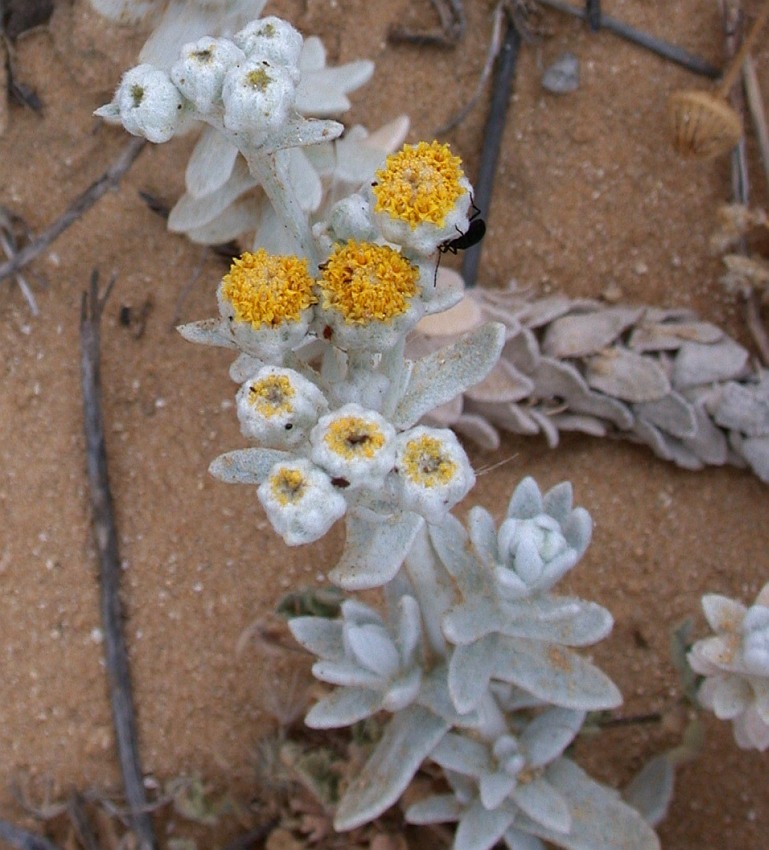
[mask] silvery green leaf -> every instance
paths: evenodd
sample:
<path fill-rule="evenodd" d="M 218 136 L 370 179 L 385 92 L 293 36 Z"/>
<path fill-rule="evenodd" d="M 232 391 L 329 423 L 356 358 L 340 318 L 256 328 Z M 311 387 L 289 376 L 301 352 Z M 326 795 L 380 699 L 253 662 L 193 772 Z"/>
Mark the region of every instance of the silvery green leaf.
<path fill-rule="evenodd" d="M 195 196 L 188 192 L 184 193 L 169 213 L 168 222 L 168 229 L 174 232 L 182 233 L 209 223 L 220 214 L 239 197 L 257 186 L 257 181 L 249 172 L 247 164 L 243 158 L 237 158 L 227 181 L 213 192 L 202 197 Z"/>
<path fill-rule="evenodd" d="M 492 770 L 493 766 L 490 760 L 488 747 L 483 743 L 455 733 L 448 733 L 431 753 L 430 758 L 445 769 L 451 770 L 466 776 L 477 777 Z"/>
<path fill-rule="evenodd" d="M 374 714 L 381 709 L 381 695 L 375 691 L 367 688 L 346 687 L 334 690 L 331 694 L 320 700 L 311 708 L 305 718 L 305 722 L 310 728 L 319 729 L 337 728 L 351 725 Z"/>
<path fill-rule="evenodd" d="M 489 812 L 478 799 L 464 812 L 457 829 L 453 847 L 457 850 L 490 850 L 502 836 L 515 819 L 516 815 L 516 810 L 514 806 L 503 806 Z"/>
<path fill-rule="evenodd" d="M 231 364 L 229 368 L 229 377 L 236 383 L 241 384 L 253 377 L 262 367 L 266 365 L 263 360 L 247 353 L 241 352 Z"/>
<path fill-rule="evenodd" d="M 312 671 L 314 676 L 319 679 L 335 685 L 346 687 L 363 687 L 381 691 L 382 687 L 382 678 L 378 675 L 349 660 L 334 661 L 330 660 L 320 660 L 313 664 Z"/>
<path fill-rule="evenodd" d="M 623 797 L 628 804 L 638 811 L 651 826 L 657 826 L 664 818 L 667 813 L 673 795 L 675 772 L 673 763 L 666 753 L 655 757 L 648 761 L 623 790 Z"/>
<path fill-rule="evenodd" d="M 747 612 L 746 606 L 739 602 L 719 594 L 707 594 L 702 597 L 701 603 L 706 620 L 712 629 L 717 632 L 722 631 L 732 630 L 735 623 L 741 622 Z"/>
<path fill-rule="evenodd" d="M 445 613 L 454 601 L 455 586 L 450 577 L 439 564 L 429 540 L 427 526 L 423 525 L 414 542 L 404 563 L 404 567 L 399 576 L 407 576 L 411 585 L 410 591 L 419 599 L 420 617 L 429 649 L 437 657 L 445 657 L 447 653 L 446 641 L 441 629 L 441 622 Z"/>
<path fill-rule="evenodd" d="M 259 448 L 249 448 L 230 451 L 215 458 L 209 466 L 209 471 L 212 476 L 226 483 L 253 484 L 260 484 L 266 479 L 273 465 L 292 457 L 289 453 L 273 449 Z"/>
<path fill-rule="evenodd" d="M 395 427 L 400 430 L 409 428 L 416 424 L 420 418 L 434 408 L 450 400 L 484 378 L 497 362 L 504 342 L 504 326 L 498 323 L 490 323 L 469 332 L 453 343 L 417 361 L 414 365 L 409 383 L 390 420 Z"/>
<path fill-rule="evenodd" d="M 529 782 L 519 784 L 512 790 L 511 798 L 529 818 L 548 829 L 558 833 L 567 833 L 571 826 L 571 816 L 568 803 L 564 798 L 544 777 L 535 776 Z"/>
<path fill-rule="evenodd" d="M 553 517 L 562 525 L 567 521 L 571 513 L 573 504 L 573 489 L 570 482 L 564 481 L 556 485 L 547 492 L 543 498 L 543 506 L 545 513 Z"/>
<path fill-rule="evenodd" d="M 199 227 L 189 229 L 185 233 L 186 237 L 191 241 L 197 244 L 212 245 L 219 245 L 236 239 L 246 232 L 254 230 L 259 220 L 263 206 L 262 198 L 247 195 L 238 199 L 229 206 L 218 216 L 213 220 Z"/>
<path fill-rule="evenodd" d="M 659 840 L 654 832 L 638 812 L 621 801 L 616 793 L 593 781 L 573 762 L 562 758 L 548 768 L 545 775 L 548 781 L 568 802 L 572 820 L 571 830 L 566 835 L 544 827 L 523 814 L 516 823 L 516 827 L 569 850 L 660 850 Z"/>
<path fill-rule="evenodd" d="M 494 670 L 498 644 L 496 635 L 491 634 L 471 644 L 456 646 L 450 660 L 448 685 L 452 701 L 460 713 L 465 713 L 477 707 L 487 690 Z"/>
<path fill-rule="evenodd" d="M 274 151 L 317 144 L 332 141 L 341 135 L 344 130 L 344 125 L 334 120 L 307 119 L 297 115 L 295 120 L 286 123 L 278 130 L 269 136 L 269 144 L 265 147 L 265 151 Z"/>
<path fill-rule="evenodd" d="M 473 570 L 473 561 L 466 548 L 467 535 L 460 521 L 451 514 L 447 514 L 440 524 L 430 524 L 429 529 L 430 539 L 437 555 L 451 576 L 457 578 L 464 576 Z"/>
<path fill-rule="evenodd" d="M 509 850 L 546 850 L 544 843 L 537 837 L 517 829 L 513 826 L 506 831 L 504 837 L 505 842 Z"/>
<path fill-rule="evenodd" d="M 521 749 L 525 751 L 527 765 L 534 768 L 543 766 L 553 761 L 561 754 L 577 735 L 585 719 L 585 712 L 562 708 L 554 708 L 546 711 L 534 718 L 525 728 L 519 737 Z"/>
<path fill-rule="evenodd" d="M 470 539 L 481 563 L 485 565 L 490 565 L 499 559 L 496 528 L 493 518 L 489 512 L 479 506 L 475 506 L 469 511 L 467 523 Z"/>
<path fill-rule="evenodd" d="M 351 625 L 346 628 L 346 638 L 348 647 L 358 664 L 383 678 L 390 678 L 396 674 L 400 665 L 400 658 L 394 643 L 386 631 L 379 626 L 367 624 L 358 626 Z"/>
<path fill-rule="evenodd" d="M 184 339 L 190 342 L 234 349 L 238 346 L 234 341 L 227 322 L 219 318 L 212 318 L 178 326 L 177 330 Z"/>
<path fill-rule="evenodd" d="M 445 721 L 418 705 L 412 705 L 393 716 L 378 744 L 361 771 L 352 781 L 338 807 L 334 821 L 334 828 L 339 831 L 351 830 L 376 818 L 397 801 L 408 786 L 423 760 L 427 758 L 449 728 Z"/>
<path fill-rule="evenodd" d="M 409 663 L 415 656 L 421 642 L 421 617 L 418 601 L 412 596 L 404 596 L 399 600 L 400 609 L 398 620 L 398 647 L 401 659 L 405 663 Z"/>
<path fill-rule="evenodd" d="M 443 795 L 435 795 L 419 801 L 408 808 L 405 814 L 406 822 L 413 824 L 422 825 L 458 821 L 462 814 L 462 806 L 454 794 L 445 794 Z"/>
<path fill-rule="evenodd" d="M 444 619 L 443 624 L 444 633 L 447 639 L 456 644 L 462 645 L 471 643 L 493 632 L 500 631 L 505 627 L 505 616 L 504 611 L 488 598 L 475 597 L 471 596 L 467 600 L 448 613 Z"/>
<path fill-rule="evenodd" d="M 450 696 L 447 680 L 448 672 L 446 665 L 440 665 L 435 668 L 423 679 L 417 702 L 422 706 L 443 719 L 449 725 L 461 727 L 472 727 L 479 722 L 478 712 L 472 711 L 460 714 L 456 709 Z"/>
<path fill-rule="evenodd" d="M 371 519 L 351 509 L 347 515 L 347 532 L 344 550 L 339 562 L 329 574 L 329 580 L 346 590 L 359 590 L 377 587 L 385 584 L 395 576 L 404 560 L 424 519 L 416 514 L 407 512 L 380 519 Z"/>
<path fill-rule="evenodd" d="M 514 684 L 554 705 L 581 710 L 597 710 L 617 707 L 622 701 L 621 694 L 615 685 L 603 672 L 575 653 L 561 646 L 513 638 L 500 638 L 500 651 L 497 657 L 495 677 Z"/>
<path fill-rule="evenodd" d="M 209 126 L 205 126 L 192 152 L 186 168 L 185 179 L 187 190 L 194 198 L 207 195 L 221 187 L 230 177 L 239 150 L 222 133 Z"/>
<path fill-rule="evenodd" d="M 591 516 L 585 509 L 578 507 L 572 511 L 567 521 L 563 526 L 563 533 L 565 538 L 571 547 L 577 551 L 579 558 L 583 555 L 589 545 L 592 535 L 593 524 Z"/>
<path fill-rule="evenodd" d="M 480 777 L 479 788 L 479 794 L 482 804 L 489 810 L 497 809 L 505 799 L 509 797 L 516 785 L 516 778 L 504 772 L 496 772 L 494 773 L 487 773 Z"/>
<path fill-rule="evenodd" d="M 305 616 L 289 619 L 288 626 L 295 639 L 312 654 L 321 658 L 332 660 L 343 660 L 345 653 L 343 643 L 343 622 L 339 619 L 332 620 L 324 617 Z"/>
<path fill-rule="evenodd" d="M 543 503 L 541 491 L 532 476 L 527 476 L 516 487 L 509 502 L 506 515 L 511 518 L 522 519 L 531 519 L 543 512 Z"/>
<path fill-rule="evenodd" d="M 416 666 L 402 673 L 399 677 L 388 682 L 387 688 L 382 697 L 382 708 L 391 712 L 397 712 L 414 702 L 419 694 L 422 677 L 422 671 L 420 667 Z"/>
<path fill-rule="evenodd" d="M 573 647 L 588 646 L 606 637 L 612 629 L 613 619 L 609 611 L 595 603 L 569 597 L 551 597 L 539 596 L 520 602 L 502 603 L 502 609 L 508 615 L 499 629 L 500 633 L 510 636 L 562 644 Z"/>

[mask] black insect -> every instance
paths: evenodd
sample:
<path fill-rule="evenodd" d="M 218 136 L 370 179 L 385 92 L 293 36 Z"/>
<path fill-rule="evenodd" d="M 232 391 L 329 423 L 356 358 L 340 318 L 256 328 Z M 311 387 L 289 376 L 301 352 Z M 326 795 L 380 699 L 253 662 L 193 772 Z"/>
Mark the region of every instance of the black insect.
<path fill-rule="evenodd" d="M 480 217 L 481 211 L 471 200 L 472 212 L 467 230 L 463 232 L 457 229 L 459 235 L 453 239 L 444 241 L 437 246 L 439 254 L 434 277 L 434 286 L 436 285 L 438 272 L 442 255 L 446 253 L 456 254 L 461 250 L 466 250 L 478 244 L 484 237 L 486 230 L 485 221 Z"/>
<path fill-rule="evenodd" d="M 438 246 L 438 251 L 442 254 L 449 253 L 456 254 L 461 250 L 467 250 L 480 242 L 484 237 L 486 230 L 485 221 L 479 217 L 481 211 L 473 204 L 473 213 L 469 221 L 469 225 L 467 230 L 463 232 L 458 230 L 459 235 L 451 240 L 446 240 Z"/>

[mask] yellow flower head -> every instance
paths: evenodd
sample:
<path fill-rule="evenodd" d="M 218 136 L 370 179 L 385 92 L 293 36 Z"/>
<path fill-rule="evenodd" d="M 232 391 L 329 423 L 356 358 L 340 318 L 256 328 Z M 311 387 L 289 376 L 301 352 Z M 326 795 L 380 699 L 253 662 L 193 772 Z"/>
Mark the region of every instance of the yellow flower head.
<path fill-rule="evenodd" d="M 290 413 L 292 409 L 292 400 L 297 393 L 287 375 L 279 374 L 271 374 L 253 383 L 249 389 L 248 396 L 249 403 L 265 418 L 271 418 L 285 414 Z"/>
<path fill-rule="evenodd" d="M 407 442 L 401 458 L 402 472 L 410 479 L 422 487 L 429 488 L 448 484 L 456 475 L 458 468 L 457 463 L 451 458 L 446 450 L 445 443 L 436 437 L 427 434 L 423 434 Z"/>
<path fill-rule="evenodd" d="M 269 485 L 272 496 L 278 504 L 285 506 L 291 504 L 295 504 L 301 501 L 307 487 L 306 477 L 300 469 L 288 467 L 280 467 L 269 477 Z"/>
<path fill-rule="evenodd" d="M 452 154 L 448 145 L 433 141 L 404 146 L 400 151 L 388 157 L 384 168 L 376 172 L 376 182 L 373 187 L 373 194 L 376 199 L 375 212 L 385 212 L 393 218 L 407 222 L 412 229 L 423 223 L 428 222 L 442 228 L 447 217 L 454 209 L 458 200 L 467 190 L 460 158 Z"/>
<path fill-rule="evenodd" d="M 383 447 L 386 441 L 386 437 L 377 423 L 358 416 L 344 416 L 333 421 L 323 438 L 328 449 L 333 453 L 349 460 L 358 457 L 370 459 Z"/>
<path fill-rule="evenodd" d="M 300 320 L 302 312 L 316 302 L 313 293 L 313 281 L 308 272 L 306 259 L 293 256 L 270 255 L 263 248 L 253 253 L 246 252 L 232 263 L 229 273 L 223 278 L 220 290 L 222 299 L 232 305 L 236 321 L 250 323 L 253 328 L 258 329 L 265 326 L 274 328 L 286 322 L 295 322 Z"/>
<path fill-rule="evenodd" d="M 422 290 L 418 285 L 419 269 L 393 248 L 364 242 L 351 241 L 333 253 L 323 268 L 319 285 L 323 298 L 321 307 L 338 312 L 346 324 L 365 325 L 374 321 L 387 322 L 407 312 L 410 300 Z"/>

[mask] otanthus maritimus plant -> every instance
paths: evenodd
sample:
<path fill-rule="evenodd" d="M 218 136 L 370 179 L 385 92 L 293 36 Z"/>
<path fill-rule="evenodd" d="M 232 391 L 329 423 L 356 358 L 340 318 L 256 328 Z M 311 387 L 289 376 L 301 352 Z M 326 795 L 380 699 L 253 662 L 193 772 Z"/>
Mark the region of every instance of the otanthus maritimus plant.
<path fill-rule="evenodd" d="M 302 615 L 289 623 L 295 639 L 317 658 L 312 671 L 331 688 L 306 717 L 315 728 L 346 727 L 375 714 L 384 714 L 383 733 L 360 774 L 347 786 L 334 816 L 337 830 L 349 830 L 375 819 L 399 799 L 425 760 L 442 768 L 448 790 L 409 805 L 405 818 L 414 823 L 456 822 L 455 850 L 487 850 L 502 839 L 511 850 L 542 850 L 545 841 L 573 850 L 655 850 L 658 838 L 639 813 L 587 775 L 565 755 L 589 711 L 614 708 L 622 701 L 613 682 L 576 651 L 608 635 L 612 617 L 599 605 L 553 592 L 553 587 L 584 555 L 593 527 L 587 511 L 573 507 L 570 484 L 560 484 L 543 495 L 531 478 L 517 486 L 499 529 L 488 511 L 474 507 L 465 526 L 450 513 L 475 484 L 471 464 L 453 431 L 420 425 L 422 417 L 489 375 L 507 339 L 503 325 L 493 322 L 477 327 L 424 357 L 411 361 L 404 354 L 406 336 L 423 316 L 444 311 L 461 298 L 460 290 L 433 286 L 434 265 L 440 244 L 468 228 L 472 189 L 458 157 L 438 142 L 407 145 L 389 157 L 370 182 L 332 208 L 326 220 L 311 224 L 289 178 L 287 151 L 335 137 L 342 129 L 336 122 L 303 119 L 295 107 L 302 37 L 285 22 L 265 17 L 228 39 L 204 39 L 186 47 L 169 74 L 128 72 L 113 103 L 99 111 L 161 141 L 185 116 L 204 121 L 240 150 L 299 247 L 297 255 L 257 249 L 236 260 L 218 288 L 219 316 L 179 328 L 184 338 L 237 351 L 230 375 L 239 383 L 237 410 L 243 433 L 258 445 L 225 453 L 211 463 L 211 474 L 226 482 L 252 485 L 275 531 L 291 546 L 317 541 L 339 520 L 345 521 L 345 550 L 327 577 L 344 592 L 380 588 L 385 602 L 380 610 L 347 595 L 337 619 Z"/>
<path fill-rule="evenodd" d="M 769 749 L 769 583 L 759 593 L 754 604 L 748 608 L 737 601 L 715 594 L 706 595 L 702 600 L 704 614 L 715 635 L 695 642 L 688 656 L 688 662 L 694 671 L 704 677 L 697 694 L 700 703 L 715 713 L 718 718 L 732 721 L 735 740 L 740 748 L 764 750 Z"/>

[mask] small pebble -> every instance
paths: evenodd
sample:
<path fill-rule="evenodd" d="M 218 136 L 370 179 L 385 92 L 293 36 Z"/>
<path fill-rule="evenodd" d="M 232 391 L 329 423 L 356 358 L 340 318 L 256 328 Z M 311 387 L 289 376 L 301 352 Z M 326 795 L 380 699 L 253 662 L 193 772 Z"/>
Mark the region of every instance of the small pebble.
<path fill-rule="evenodd" d="M 575 91 L 579 86 L 579 61 L 574 54 L 567 52 L 558 57 L 543 73 L 541 84 L 548 91 L 555 94 L 567 94 Z"/>

